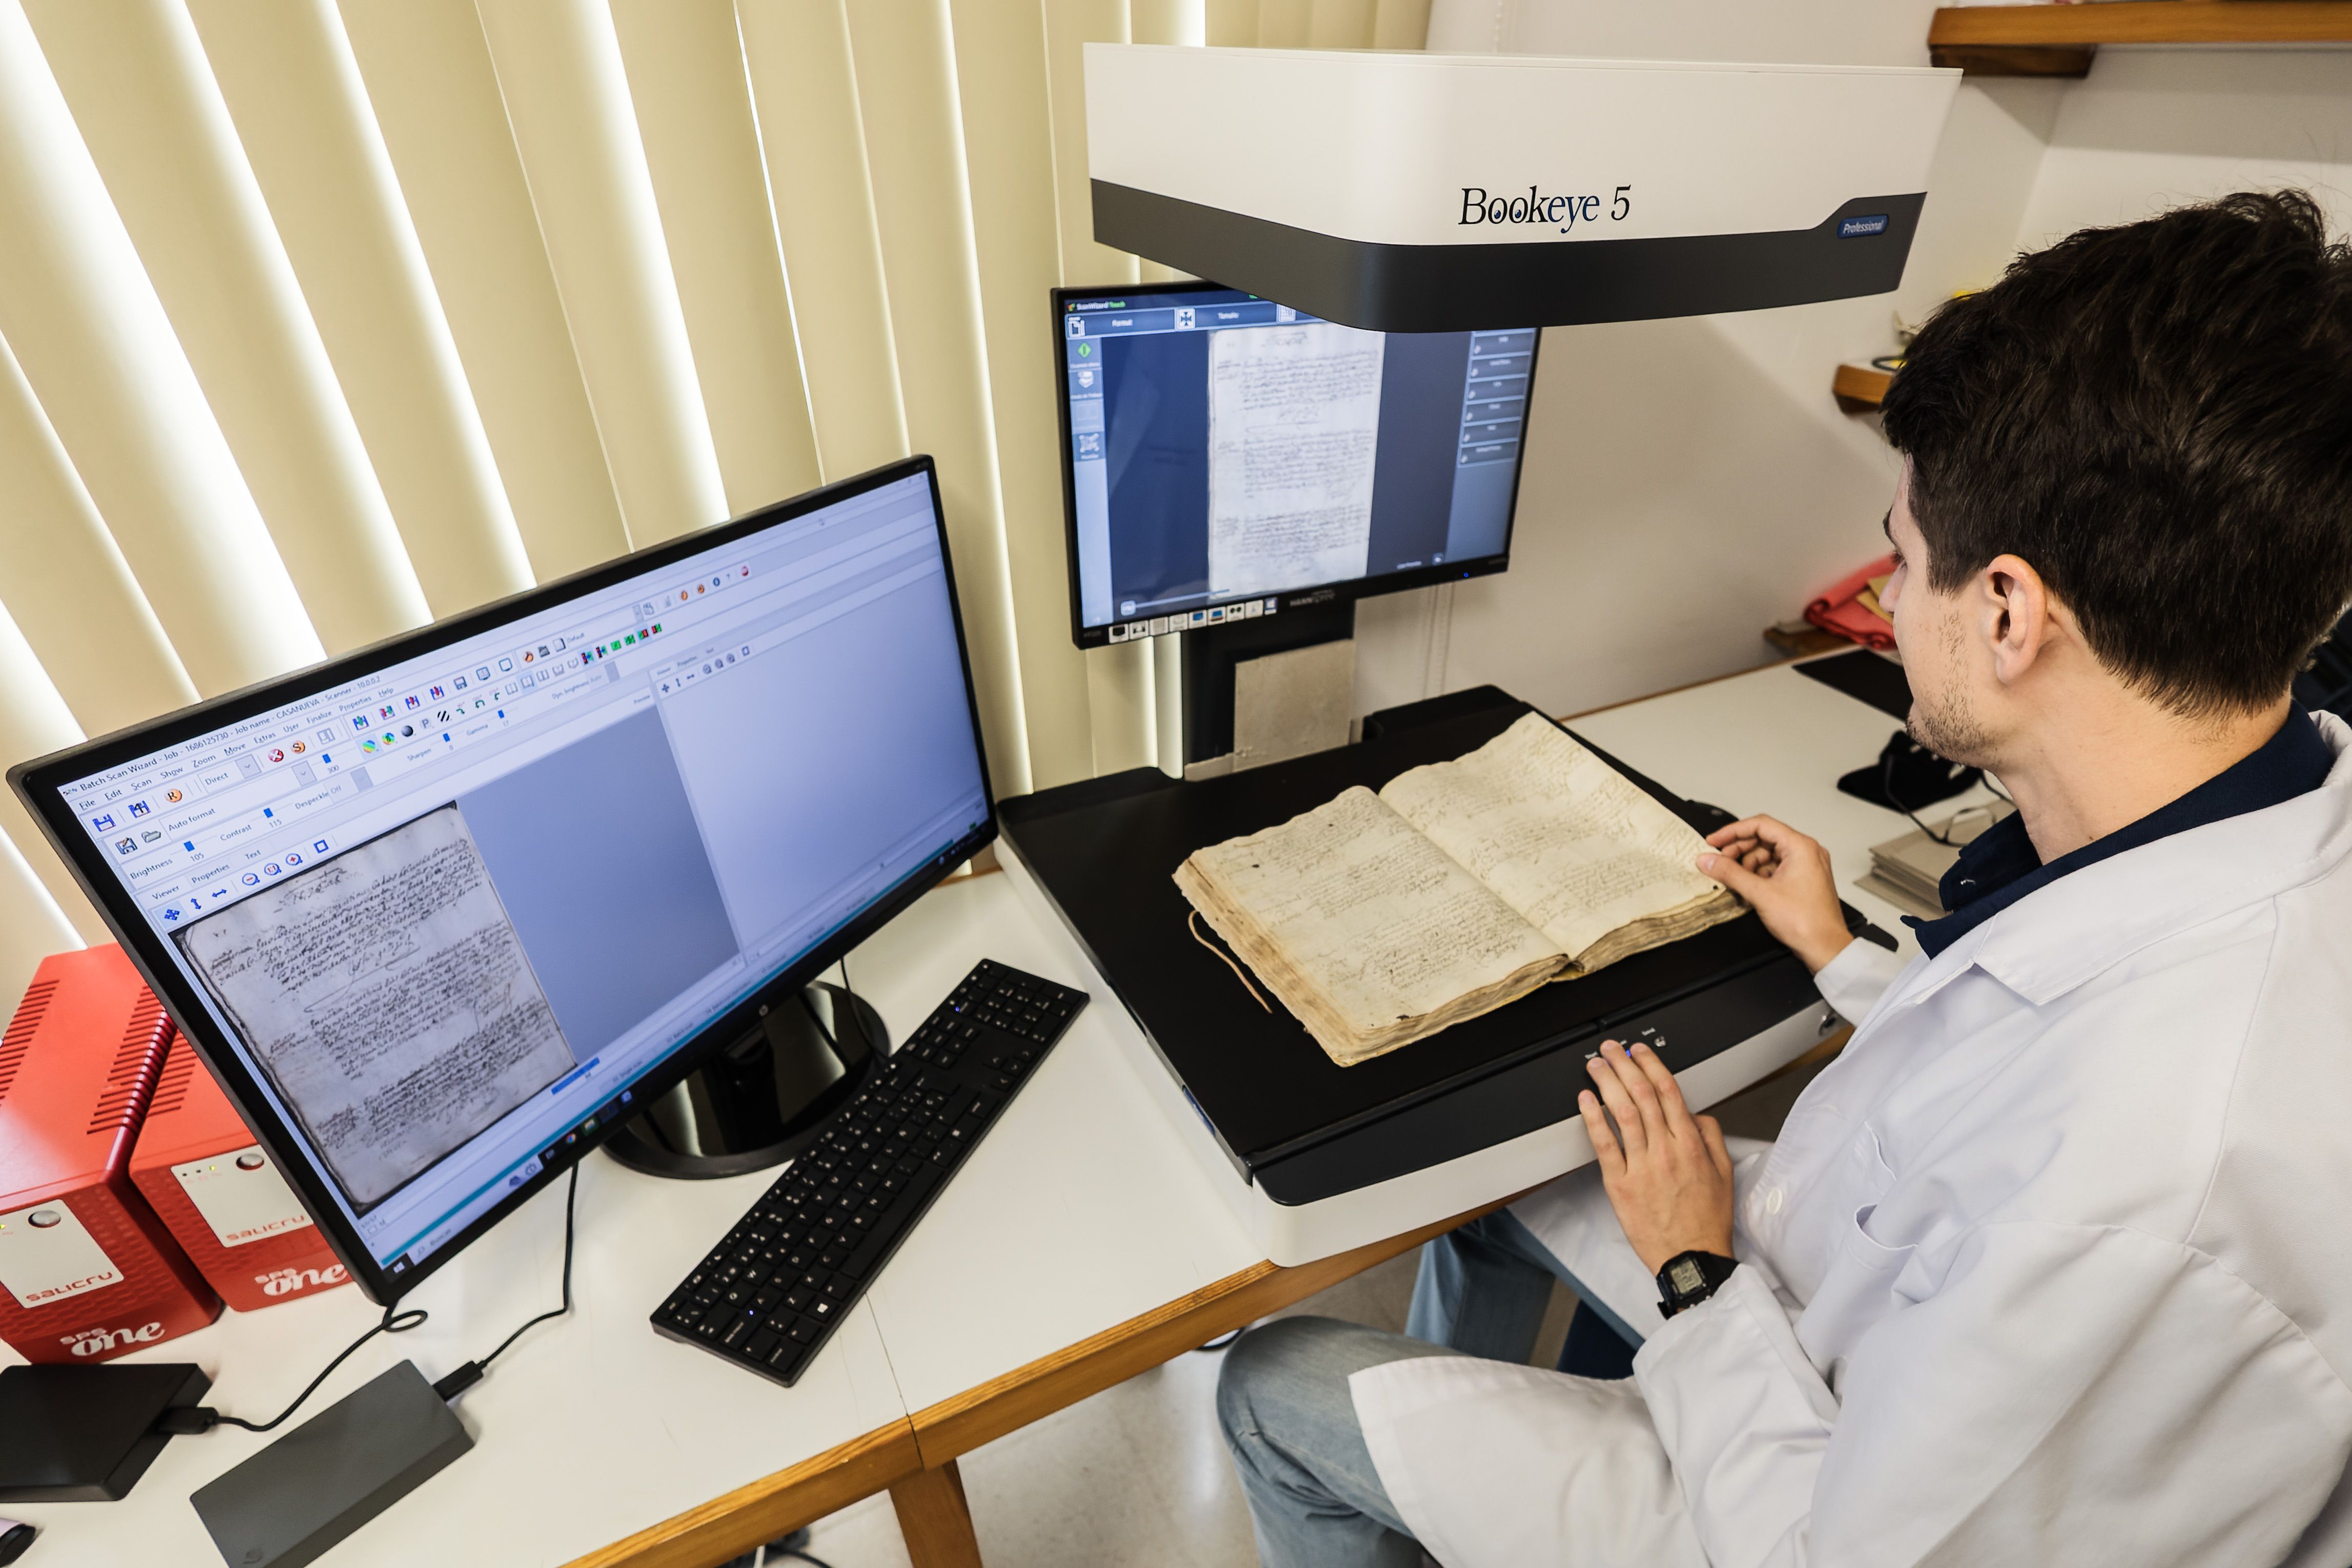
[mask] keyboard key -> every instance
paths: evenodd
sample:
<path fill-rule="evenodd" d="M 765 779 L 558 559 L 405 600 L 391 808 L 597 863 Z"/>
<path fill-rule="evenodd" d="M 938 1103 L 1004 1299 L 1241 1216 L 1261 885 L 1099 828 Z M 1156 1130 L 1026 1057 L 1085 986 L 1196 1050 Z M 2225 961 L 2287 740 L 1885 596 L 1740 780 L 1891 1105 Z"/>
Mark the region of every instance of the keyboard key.
<path fill-rule="evenodd" d="M 874 1070 L 809 1149 L 784 1172 L 651 1317 L 662 1331 L 704 1347 L 789 1384 L 794 1382 L 982 1133 L 1004 1109 L 1011 1093 L 1088 999 L 1079 993 L 985 961 Z"/>

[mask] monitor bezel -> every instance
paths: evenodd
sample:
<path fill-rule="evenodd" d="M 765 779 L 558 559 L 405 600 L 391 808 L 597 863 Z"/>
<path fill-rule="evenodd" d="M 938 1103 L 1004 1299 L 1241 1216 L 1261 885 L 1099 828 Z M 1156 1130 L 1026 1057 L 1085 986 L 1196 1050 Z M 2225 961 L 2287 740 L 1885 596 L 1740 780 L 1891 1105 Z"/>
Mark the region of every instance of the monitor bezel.
<path fill-rule="evenodd" d="M 332 1196 L 325 1172 L 314 1169 L 184 973 L 66 805 L 64 784 L 488 631 L 855 497 L 920 475 L 928 483 L 985 800 L 987 820 L 695 1035 L 630 1087 L 638 1103 L 648 1103 L 685 1079 L 718 1047 L 750 1032 L 767 1005 L 795 994 L 998 836 L 995 799 L 935 464 L 929 455 L 916 455 L 589 568 L 348 653 L 12 767 L 5 776 L 116 939 L 296 1193 L 348 1272 L 372 1301 L 383 1305 L 403 1298 L 599 1145 L 627 1119 L 580 1131 L 541 1152 L 542 1168 L 424 1259 L 395 1274 L 380 1265 Z"/>
<path fill-rule="evenodd" d="M 1055 350 L 1055 402 L 1060 447 L 1058 462 L 1064 507 L 1066 556 L 1071 631 L 1075 644 L 1081 649 L 1110 646 L 1108 626 L 1087 627 L 1083 620 L 1075 490 L 1074 450 L 1064 321 L 1067 300 L 1115 293 L 1135 298 L 1220 289 L 1261 299 L 1205 279 L 1137 285 L 1108 284 L 1090 288 L 1059 287 L 1050 289 Z M 1332 604 L 1497 574 L 1507 569 L 1527 456 L 1527 423 L 1543 335 L 1541 328 L 1528 327 L 1536 336 L 1529 352 L 1528 386 L 1517 455 L 1515 460 L 1504 546 L 1499 552 L 1473 560 L 1302 588 L 1274 595 L 1282 609 Z"/>

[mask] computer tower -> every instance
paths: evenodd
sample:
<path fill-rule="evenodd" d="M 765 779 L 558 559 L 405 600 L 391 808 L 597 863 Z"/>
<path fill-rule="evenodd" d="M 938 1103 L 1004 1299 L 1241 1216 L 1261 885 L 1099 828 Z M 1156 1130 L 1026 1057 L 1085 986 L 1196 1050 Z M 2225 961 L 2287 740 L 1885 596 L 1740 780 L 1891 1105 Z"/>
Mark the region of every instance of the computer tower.
<path fill-rule="evenodd" d="M 348 1274 L 294 1193 L 185 1039 L 173 1041 L 131 1160 L 131 1179 L 214 1289 L 236 1310 L 252 1310 L 348 1283 Z"/>
<path fill-rule="evenodd" d="M 142 1196 L 129 1173 L 131 1150 L 175 1030 L 120 947 L 107 945 L 45 959 L 0 1041 L 0 1336 L 32 1363 L 96 1363 L 205 1326 L 219 1315 L 221 1302 Z"/>

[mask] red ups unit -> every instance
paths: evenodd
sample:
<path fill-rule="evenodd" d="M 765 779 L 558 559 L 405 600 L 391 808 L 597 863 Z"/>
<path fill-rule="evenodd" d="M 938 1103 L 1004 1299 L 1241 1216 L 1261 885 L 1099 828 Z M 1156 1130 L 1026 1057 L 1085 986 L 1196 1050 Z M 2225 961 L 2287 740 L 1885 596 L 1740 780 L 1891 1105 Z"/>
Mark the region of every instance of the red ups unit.
<path fill-rule="evenodd" d="M 109 945 L 46 959 L 0 1041 L 0 1336 L 32 1363 L 98 1362 L 207 1325 L 222 1305 L 139 1194 L 128 1171 L 133 1142 L 175 1030 L 120 948 Z"/>
<path fill-rule="evenodd" d="M 173 1041 L 130 1163 L 133 1181 L 213 1288 L 236 1310 L 250 1310 L 344 1284 L 349 1277 L 297 1197 L 187 1042 Z"/>

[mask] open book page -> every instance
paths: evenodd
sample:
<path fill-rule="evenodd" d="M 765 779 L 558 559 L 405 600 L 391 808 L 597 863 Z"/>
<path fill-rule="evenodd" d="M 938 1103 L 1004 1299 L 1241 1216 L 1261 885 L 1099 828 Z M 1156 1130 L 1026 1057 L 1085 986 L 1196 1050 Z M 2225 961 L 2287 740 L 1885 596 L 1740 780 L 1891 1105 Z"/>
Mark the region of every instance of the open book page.
<path fill-rule="evenodd" d="M 1685 936 L 1740 912 L 1736 899 L 1693 867 L 1706 846 L 1699 834 L 1543 717 L 1530 713 L 1485 746 L 1458 760 L 1415 768 L 1393 780 L 1381 794 L 1394 809 L 1576 961 L 1574 973 L 1587 973 L 1631 953 Z"/>
<path fill-rule="evenodd" d="M 1332 323 L 1301 324 L 1217 331 L 1210 335 L 1209 584 L 1213 595 L 1247 595 L 1361 576 L 1367 565 L 1385 336 Z"/>
<path fill-rule="evenodd" d="M 1277 826 L 1197 851 L 1175 876 L 1197 909 L 1303 1022 L 1335 1061 L 1348 1066 L 1533 989 L 1560 968 L 1561 956 L 1541 934 L 1370 791 L 1360 787 Z"/>
<path fill-rule="evenodd" d="M 272 1079 L 357 1205 L 372 1205 L 576 1065 L 457 807 L 450 804 L 176 932 L 184 952 L 256 1051 Z"/>

